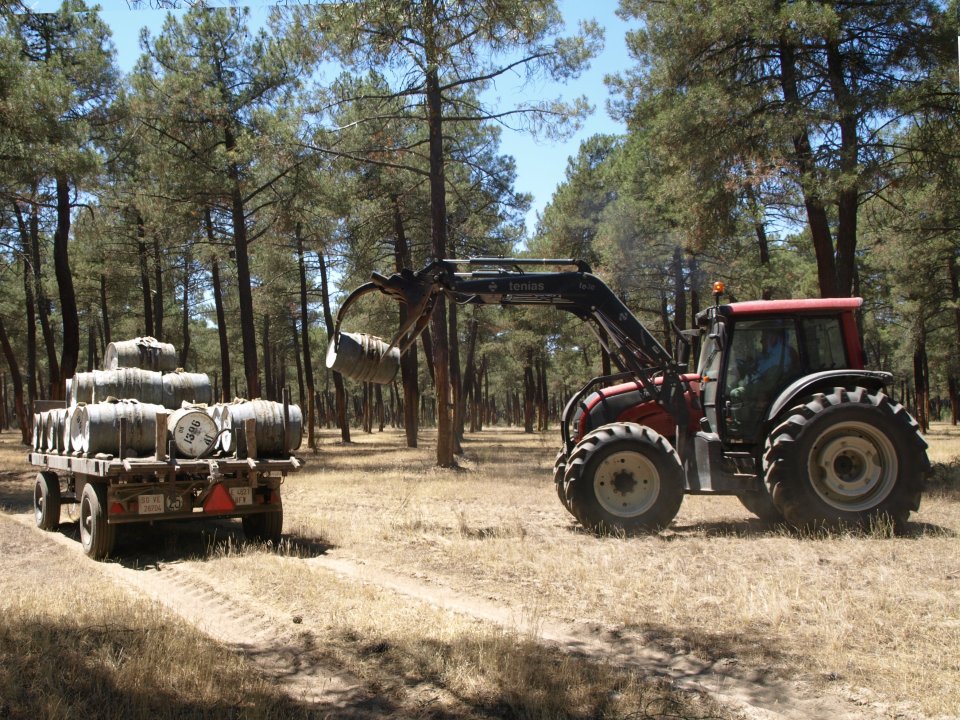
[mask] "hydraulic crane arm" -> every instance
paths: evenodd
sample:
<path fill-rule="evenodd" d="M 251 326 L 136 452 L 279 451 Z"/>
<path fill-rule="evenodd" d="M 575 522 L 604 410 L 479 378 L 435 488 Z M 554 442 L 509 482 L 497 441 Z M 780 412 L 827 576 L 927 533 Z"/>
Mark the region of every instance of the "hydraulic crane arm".
<path fill-rule="evenodd" d="M 548 305 L 571 313 L 587 322 L 619 368 L 632 374 L 653 398 L 670 412 L 679 423 L 686 422 L 687 410 L 679 368 L 671 355 L 602 280 L 591 274 L 589 266 L 581 261 L 568 259 L 472 258 L 461 260 L 433 260 L 418 272 L 406 270 L 388 277 L 373 272 L 372 281 L 358 288 L 346 300 L 338 313 L 337 330 L 345 310 L 358 296 L 377 290 L 406 304 L 408 308 L 408 320 L 390 344 L 405 352 L 425 328 L 437 298 L 442 294 L 461 304 L 488 305 Z M 524 268 L 532 266 L 569 266 L 577 269 L 557 272 L 528 272 Z M 458 273 L 458 266 L 482 268 Z"/>

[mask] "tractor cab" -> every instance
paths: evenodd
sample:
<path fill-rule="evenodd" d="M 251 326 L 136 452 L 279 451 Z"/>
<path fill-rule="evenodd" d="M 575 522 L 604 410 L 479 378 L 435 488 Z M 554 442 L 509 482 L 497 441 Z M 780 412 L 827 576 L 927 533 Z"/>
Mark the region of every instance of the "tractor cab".
<path fill-rule="evenodd" d="M 698 369 L 705 420 L 704 428 L 718 436 L 724 445 L 762 446 L 767 430 L 764 425 L 773 417 L 777 401 L 797 382 L 821 372 L 864 368 L 864 357 L 854 314 L 863 302 L 858 298 L 754 301 L 717 305 L 701 313 L 698 318 L 702 338 Z"/>

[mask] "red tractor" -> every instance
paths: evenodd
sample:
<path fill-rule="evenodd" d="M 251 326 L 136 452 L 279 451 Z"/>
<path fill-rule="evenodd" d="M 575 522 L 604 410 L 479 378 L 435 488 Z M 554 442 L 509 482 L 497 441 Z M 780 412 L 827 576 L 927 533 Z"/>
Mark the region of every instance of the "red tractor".
<path fill-rule="evenodd" d="M 653 531 L 666 527 L 676 516 L 684 494 L 734 495 L 759 518 L 806 528 L 870 525 L 884 520 L 899 528 L 919 506 L 923 480 L 929 469 L 925 443 L 912 416 L 883 392 L 892 375 L 867 369 L 855 318 L 861 299 L 776 300 L 719 304 L 722 287 L 716 293 L 717 304 L 698 315 L 698 331 L 687 331 L 674 358 L 584 262 L 572 260 L 482 258 L 465 260 L 434 260 L 418 272 L 406 271 L 387 277 L 374 273 L 373 280 L 354 291 L 341 308 L 329 361 L 336 358 L 340 319 L 356 297 L 377 290 L 408 305 L 408 321 L 390 344 L 368 351 L 364 360 L 343 368 L 348 374 L 369 376 L 369 364 L 381 365 L 409 347 L 426 326 L 436 298 L 443 294 L 463 304 L 549 305 L 575 314 L 589 325 L 622 372 L 593 379 L 567 402 L 561 417 L 562 440 L 554 475 L 560 500 L 582 525 L 594 530 Z M 530 265 L 573 266 L 574 271 L 528 272 Z M 696 372 L 687 372 L 691 346 L 701 347 Z"/>

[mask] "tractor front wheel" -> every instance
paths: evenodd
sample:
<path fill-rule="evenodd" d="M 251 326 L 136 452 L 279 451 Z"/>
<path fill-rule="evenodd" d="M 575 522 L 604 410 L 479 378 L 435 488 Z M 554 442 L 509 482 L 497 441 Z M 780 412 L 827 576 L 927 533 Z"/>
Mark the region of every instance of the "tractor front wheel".
<path fill-rule="evenodd" d="M 916 422 L 903 407 L 881 392 L 873 393 L 860 387 L 853 389 L 835 388 L 828 394 L 818 395 L 804 405 L 798 407 L 769 435 L 764 461 L 767 485 L 774 504 L 791 525 L 807 528 L 866 527 L 885 518 L 900 528 L 919 506 L 923 480 L 930 467 L 926 447 Z"/>
<path fill-rule="evenodd" d="M 651 429 L 634 423 L 614 423 L 597 429 L 583 438 L 569 456 L 565 474 L 566 497 L 571 511 L 582 525 L 597 532 L 623 531 L 628 532 L 657 531 L 669 525 L 679 510 L 683 497 L 683 470 L 677 453 L 665 438 Z"/>
<path fill-rule="evenodd" d="M 568 501 L 566 495 L 565 481 L 564 481 L 567 463 L 567 458 L 565 448 L 561 447 L 555 459 L 553 476 L 558 496 L 562 504 L 567 510 L 572 512 Z"/>

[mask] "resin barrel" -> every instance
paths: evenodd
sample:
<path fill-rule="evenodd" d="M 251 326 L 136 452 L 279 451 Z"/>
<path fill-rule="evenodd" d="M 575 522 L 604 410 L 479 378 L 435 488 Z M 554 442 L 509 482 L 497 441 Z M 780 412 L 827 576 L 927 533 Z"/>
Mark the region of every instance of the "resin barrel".
<path fill-rule="evenodd" d="M 77 433 L 71 437 L 76 449 L 89 454 L 105 453 L 118 454 L 120 450 L 119 443 L 119 432 L 121 419 L 126 421 L 126 451 L 141 455 L 154 453 L 156 440 L 156 414 L 167 409 L 157 404 L 142 403 L 135 400 L 122 400 L 117 402 L 106 402 L 79 406 L 74 413 L 74 427 Z"/>
<path fill-rule="evenodd" d="M 104 364 L 104 370 L 115 370 L 121 368 L 137 368 L 156 371 L 174 371 L 178 365 L 178 359 L 175 347 L 171 344 L 161 342 L 151 337 L 141 337 L 130 340 L 108 343 L 105 353 Z"/>
<path fill-rule="evenodd" d="M 214 420 L 204 409 L 193 407 L 184 407 L 173 412 L 168 419 L 168 431 L 173 440 L 178 456 L 193 458 L 201 457 L 213 450 L 217 437 L 217 428 Z"/>
<path fill-rule="evenodd" d="M 299 448 L 302 438 L 302 414 L 298 405 L 289 404 L 289 420 L 284 437 L 284 424 L 283 419 L 284 407 L 282 403 L 256 399 L 236 402 L 224 406 L 221 415 L 221 446 L 226 454 L 232 455 L 237 452 L 240 433 L 245 419 L 255 419 L 257 452 L 260 457 L 282 456 Z"/>
<path fill-rule="evenodd" d="M 326 366 L 353 380 L 386 385 L 392 381 L 400 365 L 400 350 L 396 347 L 390 348 L 388 344 L 379 337 L 361 333 L 339 332 L 338 342 L 329 344 L 326 359 Z"/>

